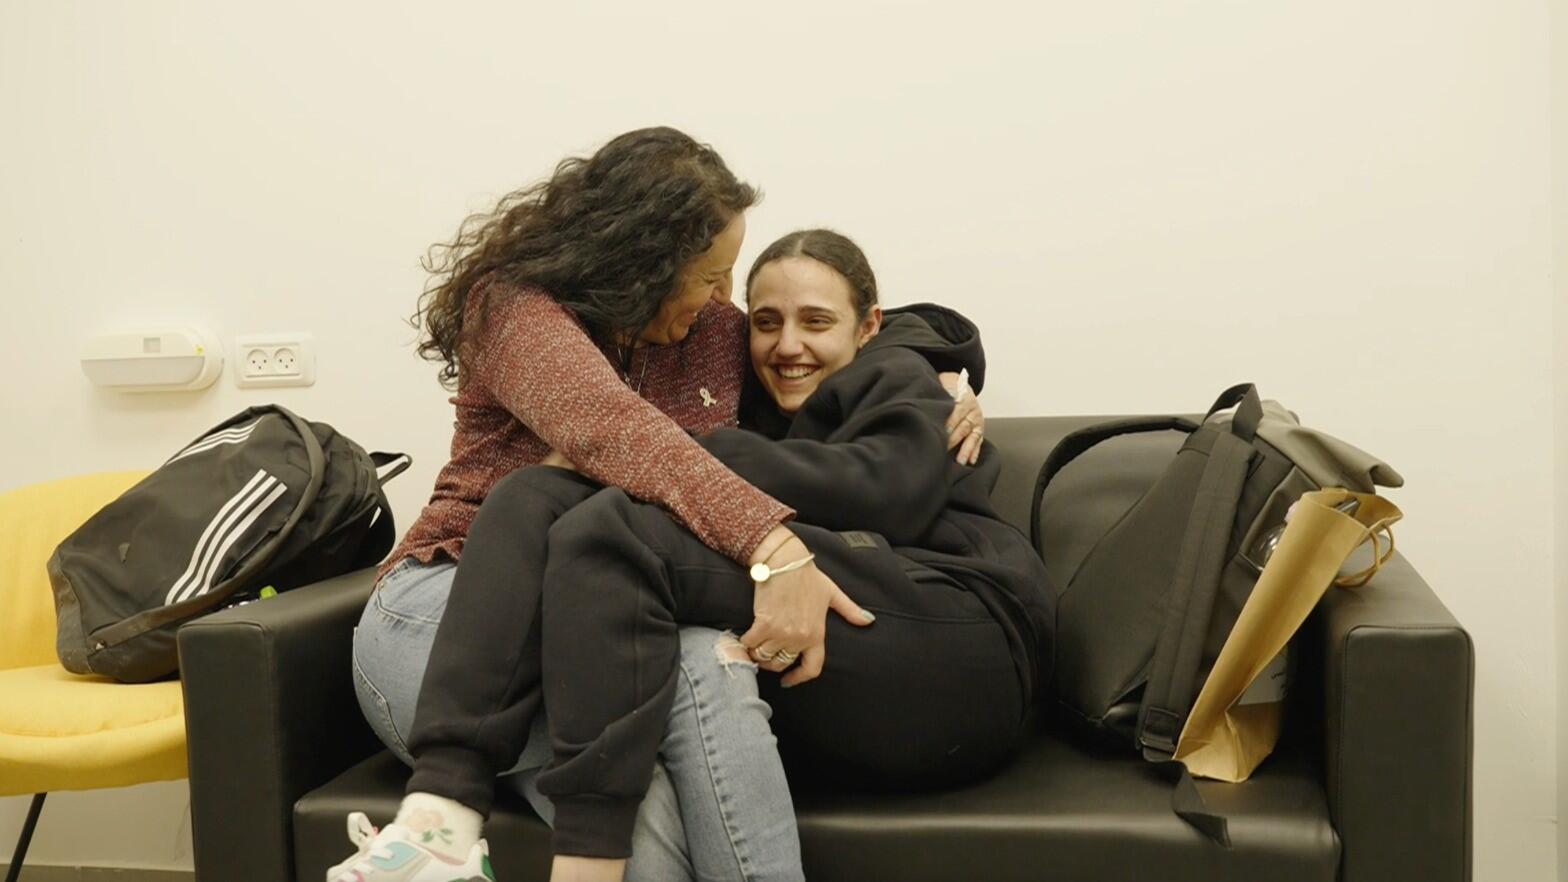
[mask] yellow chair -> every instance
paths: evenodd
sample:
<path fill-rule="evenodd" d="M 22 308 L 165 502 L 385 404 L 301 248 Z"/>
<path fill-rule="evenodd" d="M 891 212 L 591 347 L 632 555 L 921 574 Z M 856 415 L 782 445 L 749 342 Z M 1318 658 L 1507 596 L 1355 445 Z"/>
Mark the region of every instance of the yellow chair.
<path fill-rule="evenodd" d="M 0 494 L 0 796 L 35 794 L 5 880 L 16 881 L 47 792 L 98 789 L 187 777 L 183 700 L 179 681 L 124 685 L 103 677 L 71 674 L 59 665 L 55 651 L 55 614 L 46 563 L 57 544 L 101 508 L 146 475 L 143 471 L 89 475 L 38 484 Z"/>

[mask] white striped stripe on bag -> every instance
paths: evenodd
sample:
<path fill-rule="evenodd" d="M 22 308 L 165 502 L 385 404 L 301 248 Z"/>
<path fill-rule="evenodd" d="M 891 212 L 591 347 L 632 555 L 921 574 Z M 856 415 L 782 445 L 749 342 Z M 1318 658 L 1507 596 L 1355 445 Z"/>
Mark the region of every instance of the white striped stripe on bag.
<path fill-rule="evenodd" d="M 166 604 L 171 604 L 204 594 L 212 588 L 218 564 L 233 546 L 288 489 L 280 480 L 263 470 L 258 470 L 242 489 L 227 501 L 210 521 L 197 541 L 187 568 L 171 587 L 166 597 Z"/>
<path fill-rule="evenodd" d="M 190 455 L 212 449 L 223 445 L 240 443 L 247 439 L 259 423 L 260 418 L 246 425 L 229 429 L 203 437 L 178 453 L 168 461 L 170 463 Z"/>

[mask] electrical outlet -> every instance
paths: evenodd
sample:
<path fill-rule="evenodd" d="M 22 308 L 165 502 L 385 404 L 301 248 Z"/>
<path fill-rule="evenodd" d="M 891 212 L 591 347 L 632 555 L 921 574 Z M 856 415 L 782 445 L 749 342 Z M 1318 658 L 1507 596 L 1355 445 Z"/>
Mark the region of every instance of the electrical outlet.
<path fill-rule="evenodd" d="M 308 332 L 247 335 L 235 338 L 236 351 L 245 353 L 244 359 L 236 364 L 236 384 L 243 388 L 314 385 L 315 377 L 315 358 L 313 338 Z"/>

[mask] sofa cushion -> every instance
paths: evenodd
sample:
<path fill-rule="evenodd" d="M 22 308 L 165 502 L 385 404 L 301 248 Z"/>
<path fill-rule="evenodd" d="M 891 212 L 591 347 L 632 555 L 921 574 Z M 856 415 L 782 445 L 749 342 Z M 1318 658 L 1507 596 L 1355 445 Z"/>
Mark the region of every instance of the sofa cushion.
<path fill-rule="evenodd" d="M 1289 747 L 1269 760 L 1245 785 L 1199 784 L 1210 807 L 1229 816 L 1232 849 L 1217 845 L 1176 817 L 1171 808 L 1172 785 L 1156 768 L 1135 757 L 1087 751 L 1050 735 L 1036 738 L 1012 764 L 988 780 L 962 790 L 922 795 L 843 794 L 824 788 L 798 788 L 796 799 L 808 877 L 815 882 L 864 879 L 947 880 L 978 878 L 973 868 L 983 867 L 986 881 L 1051 879 L 1055 882 L 1182 882 L 1335 880 L 1339 861 L 1339 842 L 1330 822 L 1319 774 Z"/>
<path fill-rule="evenodd" d="M 879 880 L 1060 880 L 1068 882 L 1268 880 L 1330 882 L 1336 878 L 1340 845 L 1329 821 L 1319 774 L 1288 744 L 1243 785 L 1202 785 L 1209 804 L 1229 815 L 1233 848 L 1216 845 L 1171 814 L 1171 785 L 1155 769 L 1137 758 L 1096 754 L 1042 734 L 1012 764 L 988 780 L 957 791 L 914 795 L 848 793 L 809 783 L 794 788 L 808 879 L 819 882 Z M 295 811 L 296 857 L 300 879 L 313 879 L 350 852 L 343 821 L 349 811 L 365 810 L 378 825 L 394 816 L 408 772 L 393 756 L 383 752 L 301 799 Z M 503 790 L 486 830 L 498 875 L 516 881 L 547 878 L 550 834 L 519 795 Z"/>

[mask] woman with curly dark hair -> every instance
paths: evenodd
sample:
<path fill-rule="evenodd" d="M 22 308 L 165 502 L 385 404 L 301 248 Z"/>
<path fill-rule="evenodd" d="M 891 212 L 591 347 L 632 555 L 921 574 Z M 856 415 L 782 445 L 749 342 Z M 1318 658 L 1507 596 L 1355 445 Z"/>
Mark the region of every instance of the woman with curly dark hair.
<path fill-rule="evenodd" d="M 362 707 L 376 732 L 414 771 L 396 821 L 378 834 L 358 812 L 350 816 L 350 835 L 361 848 L 327 877 L 354 881 L 493 879 L 478 828 L 490 809 L 497 774 L 540 767 L 550 756 L 539 700 L 539 613 L 548 525 L 605 485 L 661 506 L 710 549 L 742 565 L 783 566 L 807 558 L 806 548 L 784 524 L 794 513 L 706 454 L 691 436 L 734 424 L 746 360 L 746 316 L 730 304 L 732 270 L 745 234 L 745 212 L 759 198 L 710 148 L 671 128 L 651 128 L 621 134 L 589 157 L 563 160 L 548 180 L 506 196 L 493 212 L 470 218 L 428 264 L 436 280 L 421 303 L 422 355 L 439 361 L 457 413 L 450 459 L 438 476 L 432 498 L 387 561 L 354 637 L 354 675 Z M 792 590 L 757 595 L 755 638 L 799 653 L 822 648 L 800 636 L 821 633 L 829 608 L 858 625 L 871 620 L 809 562 L 776 578 Z M 556 874 L 620 875 L 622 862 L 573 858 L 570 843 L 557 843 Z M 740 697 L 729 707 L 763 733 L 744 742 L 772 750 L 765 705 Z M 499 678 L 472 671 L 462 650 L 478 645 L 506 653 Z M 961 440 L 979 413 L 971 408 L 955 411 L 955 437 Z M 689 657 L 716 663 L 711 632 Z M 551 804 L 525 783 L 525 794 L 548 821 Z M 635 859 L 628 875 L 674 879 L 668 867 L 638 872 Z M 786 876 L 799 854 L 770 856 Z M 573 469 L 531 467 L 554 462 Z M 734 841 L 722 846 L 736 861 Z"/>

